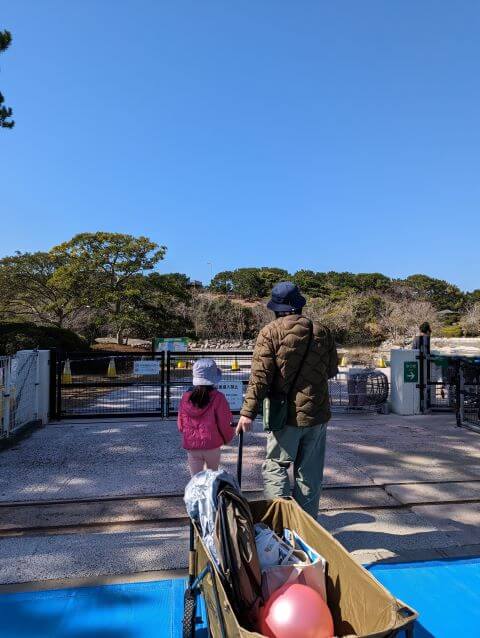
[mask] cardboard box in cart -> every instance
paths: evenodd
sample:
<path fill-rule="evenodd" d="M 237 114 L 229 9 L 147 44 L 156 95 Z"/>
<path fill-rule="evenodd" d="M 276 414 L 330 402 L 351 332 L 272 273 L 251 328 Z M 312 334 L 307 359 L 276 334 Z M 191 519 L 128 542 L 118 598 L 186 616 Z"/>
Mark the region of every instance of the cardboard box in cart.
<path fill-rule="evenodd" d="M 328 561 L 327 584 L 327 599 L 335 624 L 335 637 L 385 638 L 399 636 L 402 631 L 413 637 L 412 625 L 417 616 L 416 612 L 394 597 L 367 571 L 356 563 L 344 547 L 330 534 L 308 515 L 292 499 L 277 499 L 273 501 L 250 502 L 255 524 L 262 521 L 281 535 L 284 528 L 294 530 L 315 550 Z M 260 634 L 246 630 L 239 625 L 229 603 L 218 572 L 213 568 L 203 581 L 202 588 L 207 608 L 210 631 L 213 638 L 258 638 Z M 197 563 L 195 568 L 197 575 L 209 564 L 209 556 L 196 529 Z"/>

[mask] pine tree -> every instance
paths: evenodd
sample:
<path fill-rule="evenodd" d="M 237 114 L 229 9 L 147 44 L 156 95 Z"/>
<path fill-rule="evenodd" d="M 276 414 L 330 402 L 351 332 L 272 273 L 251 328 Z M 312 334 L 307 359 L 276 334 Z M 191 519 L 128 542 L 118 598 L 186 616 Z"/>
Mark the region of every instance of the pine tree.
<path fill-rule="evenodd" d="M 13 112 L 11 108 L 4 106 L 4 96 L 0 91 L 0 128 L 13 128 L 15 122 L 11 119 Z M 11 33 L 6 30 L 4 31 L 0 31 L 0 53 L 4 52 L 10 45 L 12 40 Z"/>

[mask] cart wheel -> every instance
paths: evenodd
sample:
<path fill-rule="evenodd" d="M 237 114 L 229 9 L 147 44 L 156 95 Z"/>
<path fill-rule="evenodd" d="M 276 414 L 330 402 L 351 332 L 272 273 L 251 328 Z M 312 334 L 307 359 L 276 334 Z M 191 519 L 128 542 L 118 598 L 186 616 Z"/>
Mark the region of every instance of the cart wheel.
<path fill-rule="evenodd" d="M 194 638 L 195 621 L 195 617 L 196 599 L 194 591 L 190 588 L 185 591 L 184 600 L 183 632 L 183 638 Z"/>

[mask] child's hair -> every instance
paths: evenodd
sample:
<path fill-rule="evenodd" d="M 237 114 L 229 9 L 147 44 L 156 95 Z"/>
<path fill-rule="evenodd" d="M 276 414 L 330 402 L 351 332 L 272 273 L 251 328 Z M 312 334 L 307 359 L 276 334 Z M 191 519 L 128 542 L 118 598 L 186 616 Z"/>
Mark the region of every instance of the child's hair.
<path fill-rule="evenodd" d="M 194 387 L 189 398 L 189 400 L 195 407 L 202 408 L 208 405 L 210 398 L 210 394 L 214 387 L 210 385 L 199 385 Z"/>

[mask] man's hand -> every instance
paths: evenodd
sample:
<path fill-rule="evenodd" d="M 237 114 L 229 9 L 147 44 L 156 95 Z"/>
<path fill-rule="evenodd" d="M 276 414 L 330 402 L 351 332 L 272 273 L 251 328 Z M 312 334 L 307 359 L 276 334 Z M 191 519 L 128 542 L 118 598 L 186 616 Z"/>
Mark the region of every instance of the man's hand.
<path fill-rule="evenodd" d="M 238 422 L 236 429 L 236 432 L 237 436 L 241 432 L 247 432 L 251 430 L 252 426 L 253 420 L 247 417 L 243 416 L 241 416 Z"/>

